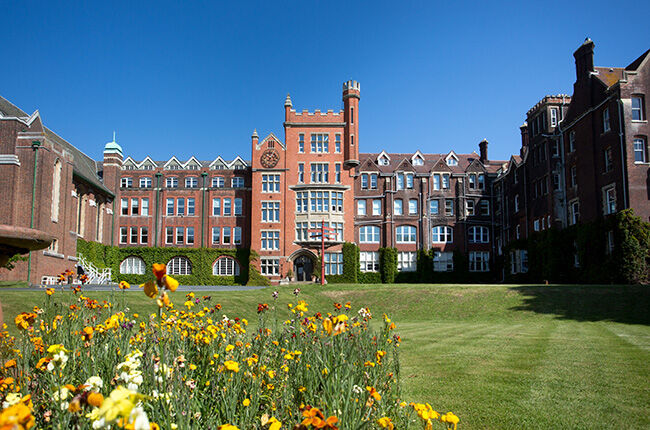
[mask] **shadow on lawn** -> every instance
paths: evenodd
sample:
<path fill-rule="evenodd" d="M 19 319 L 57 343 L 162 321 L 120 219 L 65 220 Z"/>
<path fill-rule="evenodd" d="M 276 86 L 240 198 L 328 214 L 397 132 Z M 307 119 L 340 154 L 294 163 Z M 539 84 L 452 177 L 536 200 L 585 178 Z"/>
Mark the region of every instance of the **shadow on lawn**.
<path fill-rule="evenodd" d="M 524 297 L 521 305 L 511 308 L 511 310 L 526 311 L 547 314 L 553 314 L 562 319 L 572 319 L 578 321 L 612 321 L 624 323 L 650 325 L 650 287 L 638 286 L 594 286 L 590 285 L 578 286 L 523 286 L 510 288 L 511 291 L 516 291 Z"/>

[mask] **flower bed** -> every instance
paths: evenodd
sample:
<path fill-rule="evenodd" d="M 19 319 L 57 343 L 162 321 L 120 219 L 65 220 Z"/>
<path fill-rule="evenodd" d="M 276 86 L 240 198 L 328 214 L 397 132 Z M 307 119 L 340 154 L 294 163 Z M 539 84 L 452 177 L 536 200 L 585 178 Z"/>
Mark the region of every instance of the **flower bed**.
<path fill-rule="evenodd" d="M 52 289 L 47 289 L 44 306 L 21 314 L 14 320 L 21 333 L 15 339 L 3 330 L 0 339 L 0 353 L 3 358 L 0 372 L 1 428 L 112 428 L 147 429 L 153 428 L 260 429 L 313 429 L 431 428 L 434 422 L 454 429 L 459 419 L 451 413 L 440 415 L 427 404 L 404 403 L 399 390 L 399 336 L 394 333 L 395 324 L 384 314 L 381 330 L 370 328 L 372 315 L 366 307 L 353 312 L 350 302 L 344 305 L 335 303 L 332 312 L 311 312 L 307 303 L 299 300 L 280 306 L 278 294 L 274 292 L 272 304 L 259 303 L 257 327 L 253 328 L 247 320 L 231 316 L 208 296 L 198 297 L 190 292 L 181 306 L 172 304 L 164 289 L 175 289 L 177 285 L 160 266 L 153 270 L 158 279 L 142 286 L 148 296 L 158 300 L 159 313 L 139 316 L 118 303 L 101 302 L 85 297 L 82 291 L 68 297 L 64 315 Z"/>

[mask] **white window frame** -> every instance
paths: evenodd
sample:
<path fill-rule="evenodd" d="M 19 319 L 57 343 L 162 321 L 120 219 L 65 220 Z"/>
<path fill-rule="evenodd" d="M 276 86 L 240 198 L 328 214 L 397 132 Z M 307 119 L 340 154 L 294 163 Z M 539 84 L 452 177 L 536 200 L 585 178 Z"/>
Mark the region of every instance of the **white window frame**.
<path fill-rule="evenodd" d="M 139 179 L 139 187 L 142 188 L 152 188 L 152 178 L 150 177 L 142 177 L 140 178 Z"/>
<path fill-rule="evenodd" d="M 401 199 L 395 199 L 394 202 L 394 211 L 393 209 L 394 215 L 403 215 L 403 200 Z"/>
<path fill-rule="evenodd" d="M 602 188 L 603 202 L 603 211 L 604 215 L 607 215 L 616 213 L 616 206 L 617 200 L 616 189 L 615 184 L 611 184 L 606 186 Z"/>
<path fill-rule="evenodd" d="M 435 251 L 433 259 L 433 272 L 449 272 L 454 270 L 453 257 L 453 252 L 448 251 L 444 252 L 439 251 Z"/>
<path fill-rule="evenodd" d="M 357 215 L 360 216 L 365 216 L 367 211 L 366 199 L 361 199 L 359 200 L 357 200 Z"/>
<path fill-rule="evenodd" d="M 260 273 L 264 276 L 280 276 L 280 258 L 266 258 L 262 257 L 260 260 Z"/>
<path fill-rule="evenodd" d="M 372 202 L 372 214 L 373 216 L 377 216 L 381 215 L 381 199 L 373 199 Z"/>
<path fill-rule="evenodd" d="M 647 144 L 646 145 L 647 140 L 643 137 L 638 136 L 634 137 L 633 141 L 634 159 L 635 163 L 645 163 L 648 161 Z M 637 154 L 641 154 L 639 161 L 637 158 Z"/>
<path fill-rule="evenodd" d="M 360 272 L 378 272 L 380 267 L 379 260 L 379 252 L 375 251 L 360 251 Z"/>
<path fill-rule="evenodd" d="M 471 226 L 468 230 L 468 243 L 489 243 L 490 241 L 489 228 L 486 226 Z"/>
<path fill-rule="evenodd" d="M 146 265 L 144 261 L 141 257 L 135 256 L 129 256 L 123 260 L 120 264 L 120 274 L 128 274 L 145 275 Z"/>
<path fill-rule="evenodd" d="M 169 260 L 166 267 L 166 271 L 168 275 L 192 275 L 192 269 L 190 260 L 186 257 L 182 256 L 176 256 Z"/>
<path fill-rule="evenodd" d="M 165 180 L 166 188 L 178 188 L 178 177 L 166 177 Z"/>
<path fill-rule="evenodd" d="M 185 188 L 198 188 L 198 177 L 191 176 L 185 178 Z"/>
<path fill-rule="evenodd" d="M 409 215 L 414 215 L 418 213 L 418 199 L 409 199 L 408 204 L 409 211 Z"/>
<path fill-rule="evenodd" d="M 441 225 L 431 227 L 431 233 L 432 243 L 453 243 L 453 229 L 451 226 Z"/>
<path fill-rule="evenodd" d="M 224 256 L 215 260 L 212 267 L 212 274 L 215 276 L 238 276 L 240 273 L 240 266 L 238 261 L 232 257 L 228 256 Z"/>
<path fill-rule="evenodd" d="M 280 230 L 260 230 L 260 249 L 266 251 L 274 251 L 280 249 Z"/>
<path fill-rule="evenodd" d="M 487 251 L 470 251 L 469 256 L 469 272 L 489 272 L 490 253 Z"/>
<path fill-rule="evenodd" d="M 397 259 L 397 267 L 398 271 L 403 272 L 415 272 L 417 269 L 417 252 L 411 251 L 402 251 L 398 252 Z"/>
<path fill-rule="evenodd" d="M 359 243 L 380 243 L 381 229 L 377 226 L 370 225 L 368 226 L 361 226 L 359 229 Z"/>
<path fill-rule="evenodd" d="M 415 244 L 417 241 L 417 229 L 415 226 L 407 225 L 401 225 L 396 227 L 395 231 L 396 243 L 403 244 Z"/>

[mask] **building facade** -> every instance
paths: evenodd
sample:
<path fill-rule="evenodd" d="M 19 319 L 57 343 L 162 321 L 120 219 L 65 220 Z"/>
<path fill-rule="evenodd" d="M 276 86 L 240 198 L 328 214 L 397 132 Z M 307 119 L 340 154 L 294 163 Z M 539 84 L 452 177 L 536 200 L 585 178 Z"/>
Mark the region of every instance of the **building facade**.
<path fill-rule="evenodd" d="M 3 223 L 28 226 L 26 212 L 35 196 L 35 226 L 58 237 L 52 249 L 32 255 L 31 279 L 60 272 L 62 263 L 75 262 L 77 237 L 123 247 L 177 247 L 180 256 L 169 264 L 173 274 L 188 274 L 193 269 L 181 251 L 187 248 L 251 249 L 260 255 L 255 266 L 270 282 L 314 280 L 321 257 L 325 262 L 325 275 L 343 273 L 342 243 L 355 242 L 359 247 L 361 271 L 378 272 L 380 248 L 397 248 L 398 271 L 416 271 L 418 250 L 433 251 L 432 271 L 454 271 L 454 252 L 465 255 L 470 272 L 490 273 L 508 244 L 549 228 L 561 229 L 578 222 L 594 220 L 631 207 L 646 221 L 650 220 L 650 183 L 647 142 L 648 130 L 645 101 L 649 81 L 647 52 L 625 68 L 593 67 L 593 43 L 589 39 L 575 52 L 576 78 L 573 95 L 547 95 L 528 111 L 521 132 L 521 151 L 507 160 L 489 160 L 487 139 L 478 143 L 478 153 L 460 154 L 454 152 L 360 153 L 360 84 L 355 81 L 344 82 L 342 92 L 343 110 L 296 111 L 289 95 L 285 101 L 284 137 L 251 135 L 251 159 L 180 160 L 175 157 L 161 161 L 151 157 L 138 161 L 125 156 L 115 138 L 105 146 L 103 162 L 95 162 L 42 125 L 38 111 L 30 116 L 0 98 L 1 181 L 9 191 L 12 204 L 0 211 Z M 236 275 L 245 262 L 213 261 L 213 275 Z M 125 273 L 143 273 L 144 265 L 135 258 L 127 258 L 119 269 Z M 320 225 L 327 227 L 325 254 L 321 256 Z M 33 177 L 40 181 L 52 179 L 53 187 L 34 187 Z M 525 256 L 519 256 L 519 271 L 525 269 Z M 21 272 L 2 273 L 4 279 Z"/>

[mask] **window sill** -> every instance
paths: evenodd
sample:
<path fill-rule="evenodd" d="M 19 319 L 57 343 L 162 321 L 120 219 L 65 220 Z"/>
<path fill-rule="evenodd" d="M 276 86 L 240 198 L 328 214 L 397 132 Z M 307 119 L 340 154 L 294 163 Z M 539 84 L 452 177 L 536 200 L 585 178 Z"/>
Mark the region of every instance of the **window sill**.
<path fill-rule="evenodd" d="M 631 123 L 642 124 L 646 124 L 649 122 L 646 120 L 631 120 Z"/>
<path fill-rule="evenodd" d="M 43 251 L 43 255 L 56 258 L 63 259 L 65 258 L 64 254 L 62 254 L 50 251 Z"/>

